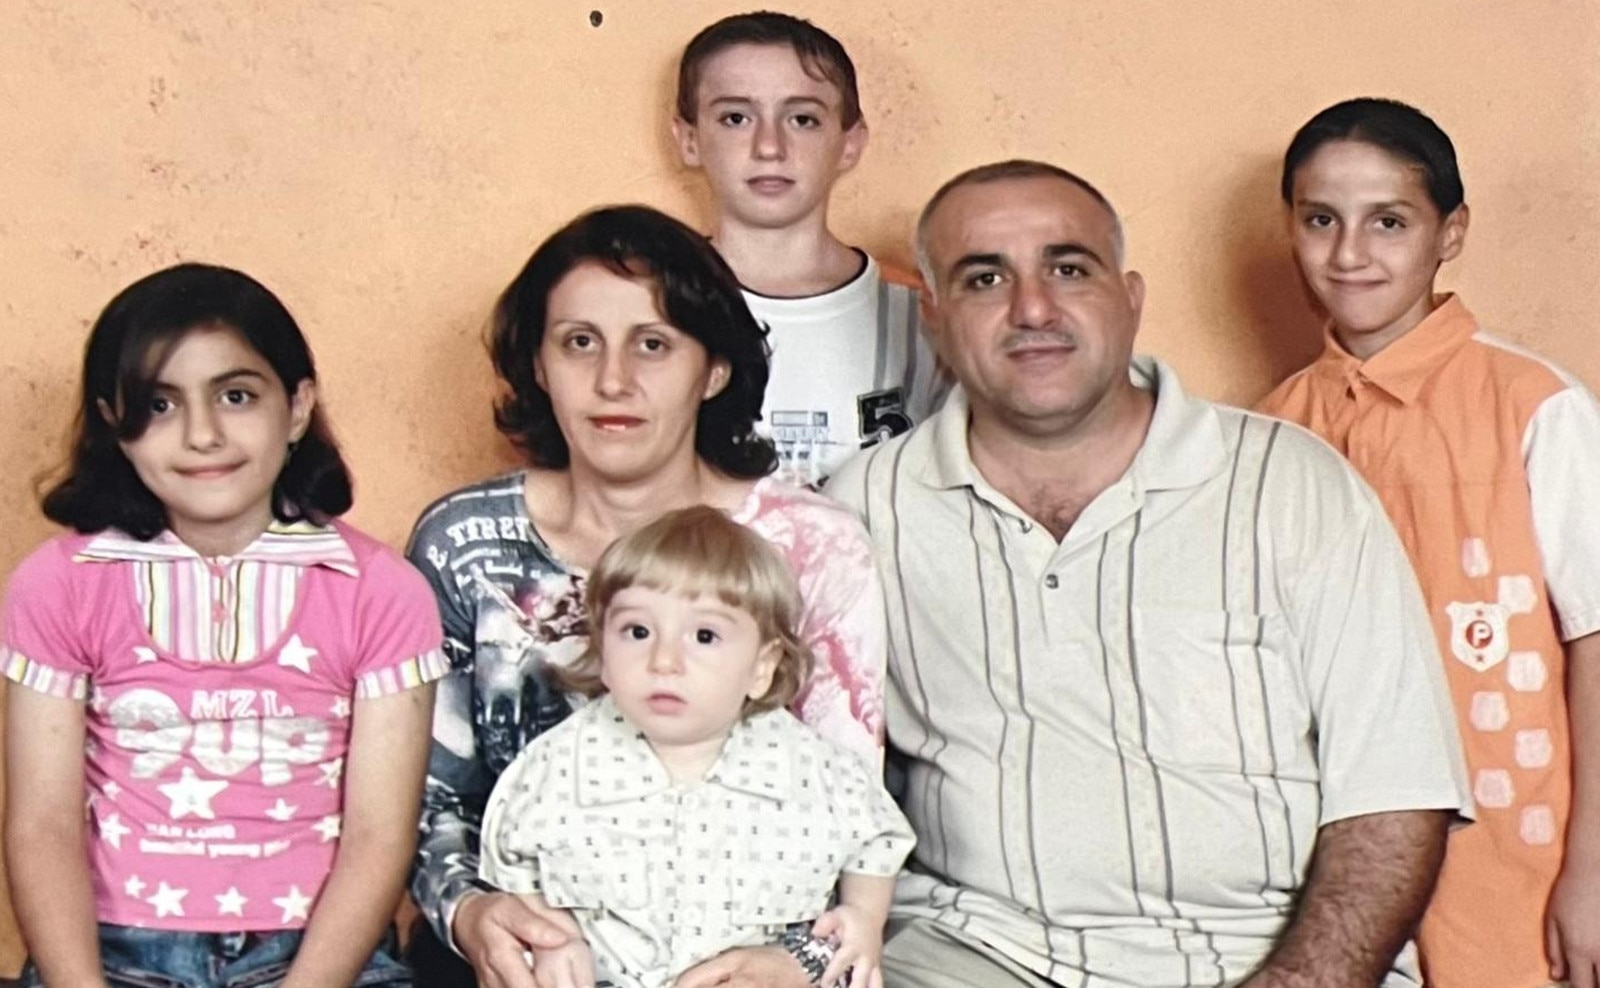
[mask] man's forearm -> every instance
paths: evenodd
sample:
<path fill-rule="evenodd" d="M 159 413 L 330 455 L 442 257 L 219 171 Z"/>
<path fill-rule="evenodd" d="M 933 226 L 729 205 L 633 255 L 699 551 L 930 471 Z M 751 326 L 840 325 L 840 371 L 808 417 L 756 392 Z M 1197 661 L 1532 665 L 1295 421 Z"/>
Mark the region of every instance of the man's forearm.
<path fill-rule="evenodd" d="M 1431 895 L 1444 853 L 1450 813 L 1425 810 L 1370 814 L 1334 822 L 1320 829 L 1310 874 L 1291 923 L 1265 964 L 1244 983 L 1244 988 L 1374 988 L 1379 985 L 1395 957 L 1413 933 Z"/>

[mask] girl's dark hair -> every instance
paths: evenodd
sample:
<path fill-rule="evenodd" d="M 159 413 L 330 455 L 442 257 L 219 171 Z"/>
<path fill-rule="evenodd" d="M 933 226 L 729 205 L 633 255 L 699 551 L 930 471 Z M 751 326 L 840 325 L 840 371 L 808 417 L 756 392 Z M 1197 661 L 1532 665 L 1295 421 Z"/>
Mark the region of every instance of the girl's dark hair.
<path fill-rule="evenodd" d="M 1281 193 L 1285 203 L 1292 204 L 1295 173 L 1325 143 L 1342 140 L 1358 141 L 1376 146 L 1415 167 L 1421 174 L 1429 196 L 1441 217 L 1451 215 L 1464 201 L 1464 190 L 1453 145 L 1447 134 L 1423 112 L 1400 101 L 1371 97 L 1347 100 L 1319 112 L 1296 133 L 1285 154 L 1281 179 Z"/>
<path fill-rule="evenodd" d="M 755 320 L 743 298 L 737 279 L 706 238 L 673 218 L 643 205 L 624 205 L 593 210 L 578 217 L 542 243 L 498 300 L 489 337 L 494 369 L 509 391 L 495 404 L 495 422 L 500 431 L 525 450 L 534 465 L 552 469 L 566 468 L 571 453 L 554 415 L 548 394 L 536 383 L 534 365 L 545 331 L 549 296 L 558 283 L 579 264 L 595 261 L 623 278 L 648 280 L 654 286 L 658 309 L 669 324 L 697 340 L 713 358 L 729 364 L 729 381 L 720 392 L 700 404 L 694 448 L 701 458 L 729 476 L 748 479 L 766 475 L 776 468 L 777 458 L 771 441 L 754 433 L 770 371 L 765 329 Z"/>
<path fill-rule="evenodd" d="M 149 426 L 155 381 L 182 338 L 196 329 L 223 328 L 233 332 L 267 361 L 290 396 L 304 380 L 316 381 L 314 362 L 303 334 L 281 301 L 263 285 L 241 272 L 217 266 L 186 262 L 151 274 L 130 285 L 111 300 L 92 327 L 83 362 L 81 392 L 71 452 L 60 479 L 42 498 L 43 512 L 53 521 L 87 534 L 114 527 L 145 541 L 167 528 L 166 508 L 144 485 L 119 444 L 139 439 Z M 348 510 L 352 503 L 352 479 L 318 407 L 304 436 L 294 446 L 273 488 L 273 513 L 282 522 L 309 519 L 321 523 Z M 102 406 L 118 413 L 114 425 L 101 413 Z"/>

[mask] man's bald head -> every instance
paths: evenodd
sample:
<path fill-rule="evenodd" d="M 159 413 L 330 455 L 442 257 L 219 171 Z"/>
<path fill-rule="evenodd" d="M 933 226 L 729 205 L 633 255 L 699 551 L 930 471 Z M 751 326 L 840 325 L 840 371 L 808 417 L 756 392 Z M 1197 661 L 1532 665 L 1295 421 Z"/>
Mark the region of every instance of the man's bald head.
<path fill-rule="evenodd" d="M 916 227 L 915 244 L 917 264 L 924 280 L 930 290 L 935 289 L 937 281 L 929 248 L 929 231 L 932 218 L 951 193 L 965 186 L 1011 180 L 1050 178 L 1067 182 L 1079 188 L 1105 209 L 1113 224 L 1114 262 L 1119 269 L 1125 264 L 1125 241 L 1121 220 L 1108 198 L 1088 181 L 1065 169 L 1043 162 L 1027 159 L 1012 159 L 975 167 L 959 174 L 942 185 L 933 195 L 920 213 Z"/>

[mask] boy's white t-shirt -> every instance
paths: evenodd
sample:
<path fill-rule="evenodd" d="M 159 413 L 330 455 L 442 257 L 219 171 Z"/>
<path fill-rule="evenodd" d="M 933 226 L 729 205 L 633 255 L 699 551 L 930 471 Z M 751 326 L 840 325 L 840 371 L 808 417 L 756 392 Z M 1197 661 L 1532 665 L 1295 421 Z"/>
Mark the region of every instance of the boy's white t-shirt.
<path fill-rule="evenodd" d="M 778 478 L 794 485 L 816 488 L 860 449 L 906 431 L 936 410 L 949 386 L 919 322 L 917 293 L 913 288 L 885 280 L 876 261 L 862 251 L 863 269 L 854 279 L 829 293 L 801 298 L 778 298 L 744 290 L 744 296 L 755 318 L 769 329 L 773 365 L 766 393 L 761 431 L 775 441 L 780 459 Z"/>

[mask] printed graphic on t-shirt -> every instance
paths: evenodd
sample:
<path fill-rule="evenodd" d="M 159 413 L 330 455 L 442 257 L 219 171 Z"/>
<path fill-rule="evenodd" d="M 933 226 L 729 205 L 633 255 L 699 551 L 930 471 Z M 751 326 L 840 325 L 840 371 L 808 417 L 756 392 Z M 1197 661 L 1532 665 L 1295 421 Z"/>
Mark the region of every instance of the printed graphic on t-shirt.
<path fill-rule="evenodd" d="M 341 788 L 352 699 L 316 686 L 324 660 L 316 646 L 296 635 L 276 654 L 277 679 L 289 672 L 306 678 L 307 687 L 202 689 L 154 686 L 149 680 L 122 690 L 95 688 L 89 700 L 93 713 L 105 726 L 90 743 L 127 753 L 127 787 L 117 784 L 117 773 L 95 785 L 89 802 L 97 836 L 97 854 L 119 863 L 101 872 L 115 878 L 110 893 L 122 908 L 157 922 L 178 916 L 206 926 L 230 918 L 291 926 L 305 923 L 325 872 L 305 852 L 331 855 L 341 834 Z M 276 864 L 267 870 L 249 866 L 267 860 Z M 135 799 L 134 784 L 152 796 Z M 136 663 L 149 650 L 134 648 Z"/>
<path fill-rule="evenodd" d="M 912 427 L 912 421 L 907 411 L 903 387 L 895 387 L 870 392 L 857 397 L 858 419 L 861 448 L 866 448 L 909 431 Z"/>
<path fill-rule="evenodd" d="M 866 448 L 910 430 L 913 424 L 906 408 L 903 387 L 894 387 L 858 394 L 855 399 L 856 419 L 854 430 L 825 410 L 780 409 L 769 412 L 769 427 L 779 458 L 779 479 L 796 486 L 819 489 L 828 478 L 828 464 L 841 462 L 857 449 Z"/>
<path fill-rule="evenodd" d="M 1503 662 L 1509 653 L 1510 645 L 1507 623 L 1511 610 L 1502 604 L 1478 602 L 1470 603 L 1452 602 L 1445 608 L 1452 622 L 1451 647 L 1453 655 L 1459 660 L 1479 672 L 1485 672 Z"/>
<path fill-rule="evenodd" d="M 528 553 L 528 545 L 543 546 L 521 506 L 520 484 L 511 491 L 496 491 L 494 498 L 472 489 L 440 505 L 429 523 L 428 536 L 419 547 L 435 570 L 434 580 L 449 580 L 452 596 L 465 603 L 471 628 L 459 628 L 446 616 L 446 648 L 457 665 L 470 663 L 474 682 L 471 715 L 480 755 L 495 774 L 503 770 L 532 739 L 564 719 L 571 709 L 566 697 L 551 679 L 550 667 L 570 665 L 586 648 L 588 631 L 581 579 L 555 566 L 543 552 Z"/>

